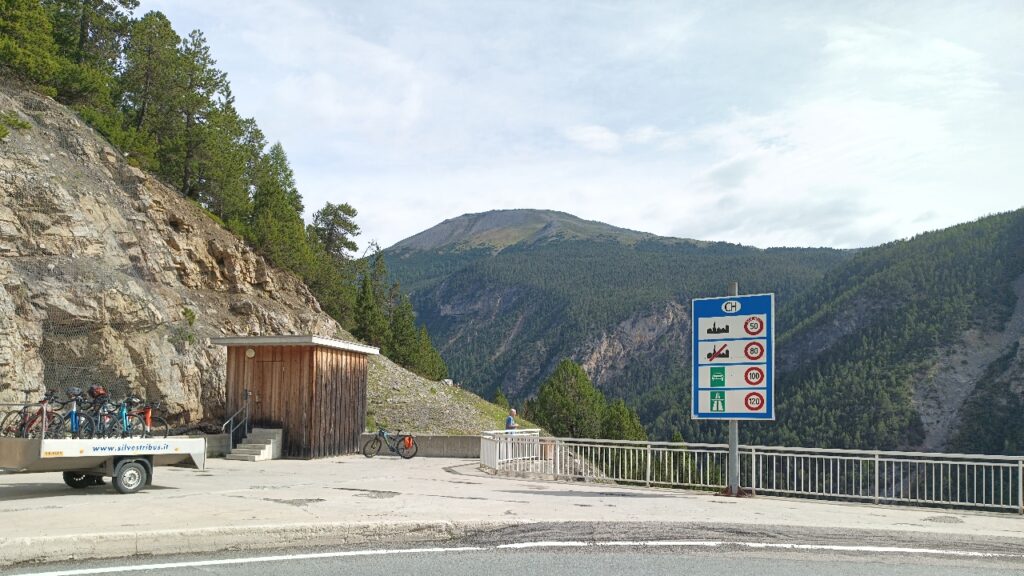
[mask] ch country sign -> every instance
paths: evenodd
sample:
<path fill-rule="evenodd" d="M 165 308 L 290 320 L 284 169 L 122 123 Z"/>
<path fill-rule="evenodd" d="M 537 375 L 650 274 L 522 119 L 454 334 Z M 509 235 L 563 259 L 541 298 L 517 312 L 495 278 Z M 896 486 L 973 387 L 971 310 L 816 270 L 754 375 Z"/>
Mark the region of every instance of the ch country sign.
<path fill-rule="evenodd" d="M 692 300 L 693 348 L 692 417 L 700 419 L 729 419 L 774 420 L 774 294 L 761 294 Z"/>

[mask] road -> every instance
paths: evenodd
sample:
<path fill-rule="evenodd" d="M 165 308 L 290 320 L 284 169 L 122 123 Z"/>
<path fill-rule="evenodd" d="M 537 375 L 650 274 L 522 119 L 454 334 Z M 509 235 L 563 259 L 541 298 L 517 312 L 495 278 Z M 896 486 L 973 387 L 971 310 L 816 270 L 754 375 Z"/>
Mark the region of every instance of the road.
<path fill-rule="evenodd" d="M 274 461 L 257 463 L 214 460 L 204 472 L 175 468 L 160 469 L 154 485 L 136 495 L 121 496 L 108 485 L 79 491 L 65 487 L 58 474 L 16 475 L 0 479 L 0 571 L 83 558 L 130 558 L 132 565 L 179 552 L 189 560 L 228 550 L 247 555 L 290 554 L 294 550 L 338 550 L 468 546 L 488 550 L 503 544 L 545 541 L 706 541 L 751 544 L 912 548 L 1018 555 L 1024 551 L 1024 517 L 1019 515 L 763 497 L 738 499 L 691 491 L 637 488 L 591 483 L 557 483 L 491 476 L 480 471 L 473 460 L 369 458 L 356 456 L 310 461 Z M 826 547 L 807 552 L 826 554 Z"/>
<path fill-rule="evenodd" d="M 130 573 L 162 576 L 199 573 L 222 576 L 297 576 L 349 574 L 392 576 L 399 574 L 442 574 L 450 576 L 511 575 L 517 576 L 586 574 L 590 576 L 617 576 L 623 574 L 713 576 L 736 574 L 766 576 L 816 576 L 821 574 L 860 576 L 1003 576 L 1024 574 L 1024 564 L 1020 556 L 973 556 L 968 554 L 858 549 L 784 548 L 702 541 L 678 542 L 650 542 L 640 546 L 620 541 L 582 542 L 514 543 L 486 547 L 449 544 L 442 547 L 319 551 L 265 556 L 239 556 L 213 555 L 197 558 L 162 558 L 110 563 L 95 562 L 19 568 L 10 574 L 44 576 L 81 576 L 88 574 Z"/>

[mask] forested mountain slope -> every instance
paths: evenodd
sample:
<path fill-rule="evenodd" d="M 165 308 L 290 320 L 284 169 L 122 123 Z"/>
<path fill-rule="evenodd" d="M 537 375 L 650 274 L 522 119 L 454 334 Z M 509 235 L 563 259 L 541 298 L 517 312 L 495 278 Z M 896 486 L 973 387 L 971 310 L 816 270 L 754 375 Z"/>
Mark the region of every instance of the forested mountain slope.
<path fill-rule="evenodd" d="M 851 251 L 824 249 L 757 249 L 735 245 L 663 238 L 582 221 L 565 214 L 539 211 L 500 211 L 455 218 L 384 251 L 389 267 L 412 295 L 419 318 L 427 324 L 455 379 L 487 396 L 499 387 L 515 402 L 529 397 L 558 361 L 566 356 L 582 364 L 599 388 L 636 406 L 653 437 L 666 439 L 679 430 L 689 440 L 720 440 L 723 426 L 689 419 L 689 299 L 723 294 L 730 281 L 738 281 L 742 293 L 777 293 L 779 350 L 779 421 L 745 427 L 744 440 L 836 447 L 958 447 L 982 451 L 1016 450 L 1009 438 L 1020 433 L 1007 415 L 1019 404 L 1020 359 L 1015 347 L 1022 334 L 1013 316 L 1018 297 L 1013 284 L 1024 272 L 1024 212 L 1013 212 L 873 248 Z M 984 437 L 966 433 L 981 415 L 972 393 L 980 383 L 997 389 L 1006 430 Z"/>

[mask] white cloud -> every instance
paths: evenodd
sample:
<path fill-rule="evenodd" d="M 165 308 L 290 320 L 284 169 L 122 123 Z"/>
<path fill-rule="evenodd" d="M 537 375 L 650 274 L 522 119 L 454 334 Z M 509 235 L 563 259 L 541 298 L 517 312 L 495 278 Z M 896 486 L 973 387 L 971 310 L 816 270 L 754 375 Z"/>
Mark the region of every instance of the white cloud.
<path fill-rule="evenodd" d="M 997 85 L 990 77 L 992 71 L 982 55 L 968 48 L 948 40 L 914 33 L 907 30 L 872 24 L 856 26 L 837 26 L 828 30 L 828 40 L 825 47 L 827 81 L 835 88 L 863 91 L 864 87 L 883 96 L 955 104 L 965 100 L 977 100 L 991 97 L 997 90 Z"/>
<path fill-rule="evenodd" d="M 680 8 L 678 3 L 609 4 L 545 3 L 466 6 L 448 3 L 339 5 L 325 0 L 189 2 L 143 0 L 142 10 L 163 9 L 180 32 L 202 27 L 222 68 L 229 73 L 241 113 L 254 116 L 271 140 L 283 140 L 308 207 L 346 200 L 358 208 L 363 237 L 388 245 L 461 213 L 501 208 L 550 208 L 649 232 L 754 244 L 863 246 L 1021 206 L 1024 117 L 1024 38 L 1016 28 L 1024 8 L 1012 2 L 991 11 L 902 3 L 883 8 L 852 4 L 800 7 L 753 3 L 741 12 L 712 3 Z"/>
<path fill-rule="evenodd" d="M 621 147 L 621 139 L 618 134 L 603 126 L 597 125 L 579 125 L 567 128 L 564 132 L 567 139 L 589 150 L 600 152 L 617 152 Z"/>

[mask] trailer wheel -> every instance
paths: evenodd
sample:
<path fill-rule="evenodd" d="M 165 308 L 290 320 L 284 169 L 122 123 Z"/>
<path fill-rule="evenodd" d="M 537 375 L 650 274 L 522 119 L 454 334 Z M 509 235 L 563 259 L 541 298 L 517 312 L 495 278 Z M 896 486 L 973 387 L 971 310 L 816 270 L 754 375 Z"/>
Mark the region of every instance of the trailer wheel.
<path fill-rule="evenodd" d="M 146 468 L 141 462 L 135 461 L 129 461 L 121 464 L 117 473 L 113 478 L 113 484 L 116 490 L 122 494 L 131 494 L 136 492 L 146 485 L 148 476 Z"/>
<path fill-rule="evenodd" d="M 76 489 L 83 489 L 93 485 L 94 483 L 94 479 L 92 475 L 80 472 L 65 471 L 63 474 L 63 481 L 70 487 Z"/>

